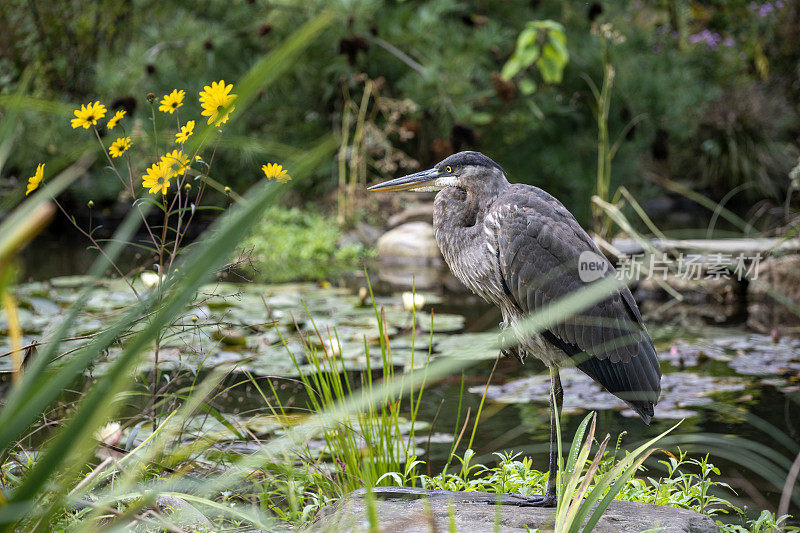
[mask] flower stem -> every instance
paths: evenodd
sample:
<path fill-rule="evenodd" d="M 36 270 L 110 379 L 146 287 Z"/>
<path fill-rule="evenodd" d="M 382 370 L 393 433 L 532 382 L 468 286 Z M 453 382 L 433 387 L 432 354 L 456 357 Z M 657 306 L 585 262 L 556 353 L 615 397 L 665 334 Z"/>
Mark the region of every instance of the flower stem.
<path fill-rule="evenodd" d="M 104 154 L 110 166 L 115 174 L 123 185 L 123 187 L 127 189 L 128 185 L 127 185 L 117 169 L 113 161 L 110 157 L 100 137 L 97 129 L 93 126 L 92 128 L 94 132 Z M 132 195 L 134 190 L 131 190 Z"/>

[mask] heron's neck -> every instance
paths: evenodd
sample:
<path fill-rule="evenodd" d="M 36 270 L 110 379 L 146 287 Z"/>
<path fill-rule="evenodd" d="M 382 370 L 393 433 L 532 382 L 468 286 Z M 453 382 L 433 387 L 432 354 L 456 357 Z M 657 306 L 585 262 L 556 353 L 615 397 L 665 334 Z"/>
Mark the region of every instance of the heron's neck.
<path fill-rule="evenodd" d="M 497 262 L 486 259 L 490 249 L 487 245 L 487 234 L 484 221 L 494 202 L 509 185 L 504 179 L 505 186 L 487 187 L 483 190 L 471 191 L 453 187 L 449 187 L 439 192 L 435 200 L 433 217 L 435 238 L 446 262 L 455 276 L 471 290 L 490 302 L 493 294 L 485 289 L 493 287 L 491 280 L 496 280 L 497 276 L 491 272 Z"/>
<path fill-rule="evenodd" d="M 510 184 L 504 179 L 495 181 L 488 181 L 468 190 L 452 187 L 445 188 L 437 194 L 434 208 L 435 226 L 447 227 L 452 231 L 464 228 L 471 228 L 477 226 L 482 226 L 484 219 L 495 200 Z"/>

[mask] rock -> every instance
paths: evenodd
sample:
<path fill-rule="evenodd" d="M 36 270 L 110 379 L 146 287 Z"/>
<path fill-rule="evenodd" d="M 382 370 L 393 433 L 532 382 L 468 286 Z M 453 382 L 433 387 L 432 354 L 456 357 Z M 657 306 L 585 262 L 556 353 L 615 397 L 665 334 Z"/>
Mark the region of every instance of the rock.
<path fill-rule="evenodd" d="M 343 248 L 345 247 L 359 244 L 361 242 L 358 234 L 355 230 L 347 232 L 341 235 L 336 244 L 337 248 Z"/>
<path fill-rule="evenodd" d="M 387 232 L 378 239 L 377 246 L 379 258 L 382 262 L 419 265 L 440 266 L 444 263 L 434 236 L 433 225 L 423 222 L 410 222 L 401 225 Z"/>
<path fill-rule="evenodd" d="M 361 244 L 366 247 L 371 248 L 375 247 L 377 241 L 381 235 L 381 230 L 369 224 L 363 222 L 359 222 L 354 229 L 342 235 L 337 242 L 337 247 L 341 248 L 349 245 Z"/>
<path fill-rule="evenodd" d="M 375 246 L 382 233 L 380 229 L 364 222 L 360 222 L 356 224 L 355 230 L 360 242 L 366 246 L 371 248 Z"/>
<path fill-rule="evenodd" d="M 401 288 L 406 289 L 413 286 L 417 289 L 428 290 L 440 290 L 442 279 L 447 270 L 435 239 L 432 225 L 425 222 L 409 222 L 390 230 L 378 239 L 377 246 L 379 260 L 378 269 L 380 281 L 395 289 Z"/>
<path fill-rule="evenodd" d="M 420 266 L 399 264 L 395 262 L 379 262 L 378 277 L 379 281 L 386 284 L 391 290 L 406 289 L 410 289 L 413 287 L 417 290 L 441 290 L 443 271 L 443 266 Z"/>
<path fill-rule="evenodd" d="M 157 505 L 164 513 L 168 515 L 170 523 L 190 531 L 214 531 L 215 527 L 213 523 L 195 507 L 182 498 L 171 496 L 159 496 L 156 500 Z"/>
<path fill-rule="evenodd" d="M 246 346 L 247 343 L 245 335 L 241 332 L 234 329 L 226 328 L 218 328 L 212 332 L 212 338 L 219 341 L 223 344 L 230 346 Z"/>
<path fill-rule="evenodd" d="M 391 216 L 387 221 L 387 227 L 392 228 L 410 222 L 425 222 L 431 224 L 433 223 L 433 203 L 427 203 L 425 204 L 416 204 L 409 207 L 402 211 Z"/>
<path fill-rule="evenodd" d="M 778 295 L 782 298 L 786 298 L 796 306 L 800 304 L 800 256 L 792 255 L 778 258 L 769 258 L 761 262 L 757 277 L 751 280 L 747 287 L 748 315 L 747 326 L 754 330 L 763 333 L 768 333 L 775 329 L 778 334 L 796 334 L 800 332 L 800 316 L 784 304 L 775 299 L 770 293 Z"/>
<path fill-rule="evenodd" d="M 411 494 L 393 494 L 390 487 L 376 489 L 376 512 L 379 523 L 379 530 L 384 532 L 427 533 L 431 531 L 450 531 L 451 516 L 455 523 L 455 530 L 473 533 L 491 533 L 497 531 L 505 533 L 529 531 L 539 528 L 544 532 L 551 528 L 553 509 L 487 504 L 496 500 L 498 494 L 482 493 L 461 493 L 446 491 L 427 491 L 429 498 Z M 640 503 L 613 501 L 593 530 L 596 533 L 637 533 L 656 530 L 662 533 L 712 533 L 720 531 L 712 519 L 690 510 Z M 330 508 L 323 509 L 312 527 L 312 531 L 370 531 L 363 491 L 356 491 Z M 502 495 L 504 502 L 512 502 L 514 495 Z"/>

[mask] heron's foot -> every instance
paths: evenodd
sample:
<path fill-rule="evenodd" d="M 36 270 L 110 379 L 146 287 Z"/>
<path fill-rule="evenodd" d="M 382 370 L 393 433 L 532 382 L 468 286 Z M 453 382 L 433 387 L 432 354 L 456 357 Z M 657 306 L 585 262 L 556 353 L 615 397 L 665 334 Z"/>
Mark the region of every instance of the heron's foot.
<path fill-rule="evenodd" d="M 557 498 L 555 494 L 549 492 L 543 495 L 531 495 L 527 496 L 519 495 L 508 495 L 513 497 L 515 500 L 507 502 L 511 505 L 522 507 L 555 507 L 557 504 Z"/>

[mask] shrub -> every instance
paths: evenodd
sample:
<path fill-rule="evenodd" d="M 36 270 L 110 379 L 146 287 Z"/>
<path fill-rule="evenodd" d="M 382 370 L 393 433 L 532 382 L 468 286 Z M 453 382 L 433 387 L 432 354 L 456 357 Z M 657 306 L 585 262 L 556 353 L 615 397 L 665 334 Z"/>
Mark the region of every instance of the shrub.
<path fill-rule="evenodd" d="M 319 213 L 307 209 L 271 207 L 256 225 L 254 233 L 245 243 L 246 249 L 252 250 L 259 278 L 263 281 L 280 282 L 295 280 L 315 280 L 324 279 L 334 276 L 370 253 L 360 244 L 348 244 L 337 248 L 337 242 L 341 235 L 338 226 L 332 221 Z"/>

